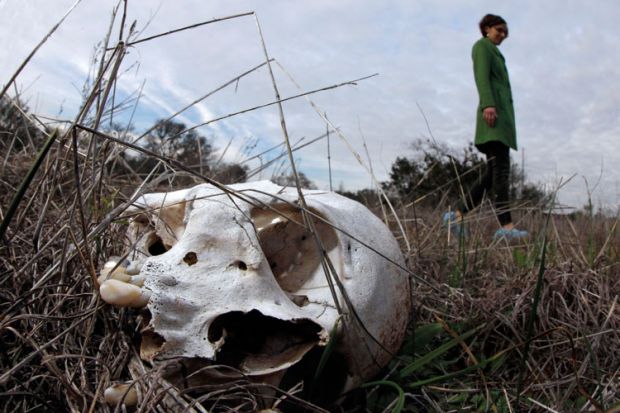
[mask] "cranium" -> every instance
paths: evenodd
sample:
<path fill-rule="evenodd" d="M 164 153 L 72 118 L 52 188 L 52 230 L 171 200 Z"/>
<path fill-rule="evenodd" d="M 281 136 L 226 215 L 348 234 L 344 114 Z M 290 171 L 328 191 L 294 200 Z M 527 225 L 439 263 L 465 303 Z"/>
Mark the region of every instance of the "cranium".
<path fill-rule="evenodd" d="M 129 238 L 132 249 L 125 264 L 110 261 L 102 271 L 100 292 L 105 301 L 120 306 L 147 307 L 151 320 L 142 335 L 141 358 L 152 361 L 180 358 L 197 362 L 229 365 L 249 376 L 282 375 L 314 349 L 324 347 L 331 339 L 335 340 L 334 352 L 339 356 L 342 390 L 353 388 L 371 377 L 388 362 L 401 344 L 409 316 L 410 290 L 399 246 L 387 227 L 363 205 L 337 194 L 315 190 L 303 191 L 308 214 L 305 219 L 296 188 L 283 188 L 267 181 L 232 185 L 225 190 L 206 184 L 179 191 L 143 195 L 130 210 L 134 217 L 129 228 Z"/>

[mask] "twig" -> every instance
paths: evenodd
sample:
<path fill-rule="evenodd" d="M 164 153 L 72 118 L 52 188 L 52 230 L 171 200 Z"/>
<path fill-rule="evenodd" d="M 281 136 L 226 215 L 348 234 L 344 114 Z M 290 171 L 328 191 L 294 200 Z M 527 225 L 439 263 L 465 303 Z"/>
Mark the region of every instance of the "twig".
<path fill-rule="evenodd" d="M 275 101 L 245 109 L 240 111 L 235 112 L 198 124 L 186 129 L 171 137 L 171 139 L 175 137 L 200 127 L 205 126 L 218 121 L 263 108 L 275 105 L 281 105 L 281 103 L 309 95 L 337 88 L 347 85 L 355 85 L 360 81 L 374 77 L 376 74 L 371 75 L 356 79 L 320 88 L 307 92 L 280 99 L 279 95 L 277 96 Z M 329 124 L 334 130 L 338 129 Z M 274 59 L 270 59 L 271 62 Z"/>
<path fill-rule="evenodd" d="M 141 39 L 136 40 L 127 44 L 128 47 L 133 46 L 140 43 L 152 40 L 165 36 L 187 30 L 210 24 L 227 20 L 241 17 L 254 15 L 254 12 L 243 13 L 229 16 L 221 18 L 217 18 L 210 20 L 176 29 L 166 32 L 151 36 Z"/>
<path fill-rule="evenodd" d="M 363 161 L 360 155 L 352 146 L 349 141 L 340 130 L 333 125 L 331 121 L 324 116 L 324 112 L 319 109 L 314 102 L 308 99 L 308 101 L 318 115 L 328 125 L 334 129 L 339 137 L 345 144 L 351 153 L 362 167 L 368 172 L 378 191 L 382 194 L 394 217 L 405 242 L 408 254 L 411 250 L 411 246 L 408 241 L 406 233 L 390 200 L 377 179 L 372 173 L 370 169 Z M 279 62 L 275 61 L 281 69 L 298 88 L 301 88 L 295 80 L 282 66 Z M 373 77 L 379 75 L 376 73 L 366 78 Z"/>
<path fill-rule="evenodd" d="M 162 123 L 166 123 L 193 106 L 197 104 L 230 85 L 237 82 L 244 77 L 252 73 L 267 64 L 267 62 L 264 62 L 257 65 L 243 73 L 237 76 L 197 99 L 192 102 L 162 121 Z M 158 127 L 159 123 L 158 122 L 134 140 L 134 144 L 141 139 L 146 136 Z M 189 131 L 185 130 L 179 134 Z"/>

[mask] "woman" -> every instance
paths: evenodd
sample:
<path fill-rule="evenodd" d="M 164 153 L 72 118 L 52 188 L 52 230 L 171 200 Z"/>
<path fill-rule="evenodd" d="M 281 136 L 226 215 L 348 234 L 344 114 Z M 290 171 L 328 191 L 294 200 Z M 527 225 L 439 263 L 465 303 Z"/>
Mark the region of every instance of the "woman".
<path fill-rule="evenodd" d="M 443 219 L 452 231 L 461 232 L 463 215 L 479 205 L 485 193 L 494 193 L 497 217 L 501 226 L 495 233 L 494 238 L 522 238 L 528 235 L 527 231 L 519 230 L 513 225 L 509 203 L 510 148 L 517 150 L 515 120 L 510 84 L 504 58 L 497 47 L 508 37 L 508 28 L 505 20 L 498 15 L 488 14 L 478 23 L 483 37 L 474 44 L 472 53 L 474 76 L 479 98 L 474 145 L 486 156 L 486 171 L 454 210 L 444 214 Z"/>

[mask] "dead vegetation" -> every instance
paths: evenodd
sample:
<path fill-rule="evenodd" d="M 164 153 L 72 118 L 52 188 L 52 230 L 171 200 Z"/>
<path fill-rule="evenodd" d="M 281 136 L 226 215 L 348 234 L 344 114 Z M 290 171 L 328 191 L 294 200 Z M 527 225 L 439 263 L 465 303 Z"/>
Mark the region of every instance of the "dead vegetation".
<path fill-rule="evenodd" d="M 62 130 L 43 126 L 37 117 L 20 110 L 19 96 L 3 100 L 3 110 L 14 110 L 12 125 L 2 125 L 0 196 L 2 223 L 0 256 L 0 405 L 3 411 L 124 411 L 125 406 L 109 407 L 103 400 L 103 391 L 116 381 L 132 381 L 142 399 L 137 411 L 230 411 L 255 411 L 266 407 L 265 400 L 286 400 L 291 411 L 326 411 L 299 397 L 300 387 L 282 389 L 244 379 L 187 392 L 167 385 L 160 372 L 137 360 L 138 311 L 113 308 L 101 301 L 96 286 L 96 274 L 108 257 L 122 255 L 125 220 L 119 216 L 138 194 L 175 187 L 178 176 L 186 176 L 197 182 L 211 181 L 170 158 L 147 152 L 124 137 L 103 132 L 99 126 L 108 114 L 110 94 L 127 41 L 111 47 L 79 115 Z M 377 380 L 351 395 L 340 408 L 346 411 L 456 411 L 537 412 L 572 411 L 619 412 L 620 388 L 620 316 L 620 234 L 617 217 L 550 215 L 539 207 L 515 209 L 521 224 L 533 235 L 524 243 L 489 242 L 496 224 L 489 206 L 485 206 L 467 222 L 469 238 L 452 240 L 438 219 L 445 205 L 432 209 L 414 204 L 395 205 L 386 218 L 400 239 L 412 273 L 429 283 L 420 283 L 412 278 L 415 307 L 409 335 L 399 355 Z M 158 161 L 158 173 L 145 178 L 124 167 L 118 155 L 129 146 Z"/>

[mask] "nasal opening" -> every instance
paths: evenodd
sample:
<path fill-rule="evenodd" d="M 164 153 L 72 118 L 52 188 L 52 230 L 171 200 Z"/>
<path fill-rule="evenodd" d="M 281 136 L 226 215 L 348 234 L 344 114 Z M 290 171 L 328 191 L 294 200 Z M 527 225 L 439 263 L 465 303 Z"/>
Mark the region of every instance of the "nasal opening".
<path fill-rule="evenodd" d="M 238 311 L 229 312 L 219 316 L 210 325 L 208 333 L 208 340 L 218 345 L 215 362 L 228 365 L 239 369 L 247 374 L 258 375 L 266 374 L 287 368 L 297 362 L 311 349 L 319 344 L 323 344 L 321 339 L 323 330 L 318 324 L 307 319 L 301 319 L 288 321 L 264 315 L 256 309 L 246 313 Z"/>

